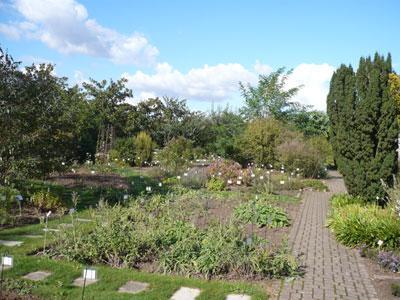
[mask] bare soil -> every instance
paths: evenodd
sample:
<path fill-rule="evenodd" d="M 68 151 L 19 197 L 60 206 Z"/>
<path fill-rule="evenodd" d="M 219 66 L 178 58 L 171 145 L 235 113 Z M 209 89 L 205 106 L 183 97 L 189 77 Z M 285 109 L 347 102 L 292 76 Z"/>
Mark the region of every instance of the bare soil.
<path fill-rule="evenodd" d="M 67 173 L 60 175 L 53 175 L 47 179 L 48 181 L 53 182 L 66 187 L 71 188 L 79 187 L 83 186 L 96 187 L 110 187 L 120 189 L 128 189 L 129 185 L 126 178 L 120 176 L 116 174 L 95 174 L 73 173 Z"/>

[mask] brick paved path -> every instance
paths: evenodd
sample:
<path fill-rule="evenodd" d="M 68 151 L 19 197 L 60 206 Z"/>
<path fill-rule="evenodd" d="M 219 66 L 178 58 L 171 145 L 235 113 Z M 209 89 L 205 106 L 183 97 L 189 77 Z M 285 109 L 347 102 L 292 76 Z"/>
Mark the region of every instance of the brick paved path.
<path fill-rule="evenodd" d="M 301 207 L 301 210 L 293 225 L 289 238 L 289 242 L 295 255 L 303 253 L 301 261 L 306 267 L 304 278 L 300 278 L 290 282 L 285 282 L 278 299 L 282 300 L 311 299 L 322 299 L 326 300 L 335 299 L 378 299 L 374 288 L 369 278 L 365 267 L 362 263 L 356 250 L 349 249 L 337 243 L 329 231 L 325 226 L 329 205 L 329 199 L 333 194 L 346 191 L 343 181 L 337 173 L 330 173 L 333 178 L 326 181 L 331 192 L 321 192 L 307 191 L 303 193 L 304 201 Z"/>

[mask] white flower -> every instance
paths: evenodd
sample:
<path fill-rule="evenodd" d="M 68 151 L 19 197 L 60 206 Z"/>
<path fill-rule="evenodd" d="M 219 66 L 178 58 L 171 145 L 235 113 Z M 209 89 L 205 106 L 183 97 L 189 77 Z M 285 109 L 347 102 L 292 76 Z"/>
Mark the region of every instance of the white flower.
<path fill-rule="evenodd" d="M 227 182 L 230 186 L 232 184 L 232 180 L 228 180 Z"/>
<path fill-rule="evenodd" d="M 180 180 L 181 178 L 181 176 L 177 176 L 177 179 Z"/>

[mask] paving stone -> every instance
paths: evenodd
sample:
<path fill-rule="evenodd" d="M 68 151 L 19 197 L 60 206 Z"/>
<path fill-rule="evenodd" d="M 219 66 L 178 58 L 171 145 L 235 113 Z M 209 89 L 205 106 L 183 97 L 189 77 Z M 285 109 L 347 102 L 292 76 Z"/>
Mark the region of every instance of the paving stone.
<path fill-rule="evenodd" d="M 171 298 L 171 300 L 194 300 L 200 293 L 200 289 L 195 288 L 181 287 L 178 291 L 177 290 Z"/>
<path fill-rule="evenodd" d="M 78 278 L 73 281 L 73 285 L 79 287 L 83 287 L 84 283 L 84 278 L 82 277 L 80 277 Z M 99 280 L 97 279 L 86 279 L 86 283 L 84 284 L 87 286 L 95 283 Z"/>
<path fill-rule="evenodd" d="M 21 237 L 26 238 L 32 238 L 33 239 L 37 238 L 41 238 L 44 236 L 42 235 L 33 235 L 27 234 L 29 235 L 21 235 Z"/>
<path fill-rule="evenodd" d="M 27 279 L 34 281 L 40 281 L 51 275 L 51 272 L 41 271 L 35 271 L 37 272 L 32 272 L 27 274 L 22 278 Z"/>
<path fill-rule="evenodd" d="M 329 210 L 329 199 L 336 193 L 342 193 L 346 191 L 343 180 L 337 172 L 332 178 L 325 181 L 329 188 L 329 192 L 320 192 L 307 190 L 303 192 L 303 200 L 298 215 L 293 224 L 289 237 L 289 244 L 294 254 L 304 254 L 300 259 L 301 264 L 306 267 L 302 286 L 285 281 L 278 300 L 300 299 L 299 295 L 303 299 L 356 299 L 369 300 L 376 299 L 377 295 L 365 267 L 356 250 L 347 248 L 339 244 L 326 226 L 326 220 Z"/>
<path fill-rule="evenodd" d="M 61 223 L 60 222 L 59 227 L 68 228 L 72 228 L 73 226 L 73 224 L 69 223 Z"/>
<path fill-rule="evenodd" d="M 57 229 L 47 228 L 48 229 L 44 228 L 43 231 L 46 232 L 58 232 L 61 230 Z"/>
<path fill-rule="evenodd" d="M 231 294 L 227 296 L 226 300 L 250 300 L 251 298 L 250 296 L 242 294 Z"/>
<path fill-rule="evenodd" d="M 149 286 L 149 283 L 140 282 L 134 281 L 128 281 L 127 283 L 119 288 L 118 292 L 123 293 L 127 293 L 136 294 L 146 290 Z"/>
<path fill-rule="evenodd" d="M 4 240 L 0 240 L 0 245 L 11 247 L 18 246 L 22 245 L 24 243 L 21 241 L 16 241 Z"/>
<path fill-rule="evenodd" d="M 74 219 L 79 222 L 91 222 L 92 220 L 91 219 L 79 218 Z"/>

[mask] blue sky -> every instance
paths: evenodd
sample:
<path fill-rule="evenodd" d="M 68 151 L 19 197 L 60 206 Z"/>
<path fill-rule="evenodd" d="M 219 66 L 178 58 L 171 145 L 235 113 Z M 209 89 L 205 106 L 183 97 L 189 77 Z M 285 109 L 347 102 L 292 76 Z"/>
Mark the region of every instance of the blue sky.
<path fill-rule="evenodd" d="M 391 52 L 395 69 L 400 70 L 400 46 L 399 33 L 400 1 L 393 0 L 373 1 L 362 0 L 344 1 L 222 1 L 125 1 L 25 0 L 0 0 L 0 44 L 16 58 L 27 64 L 34 62 L 50 62 L 56 64 L 56 73 L 70 78 L 70 83 L 80 83 L 90 77 L 97 79 L 127 77 L 136 97 L 131 102 L 136 102 L 147 97 L 169 95 L 188 99 L 191 108 L 208 110 L 212 101 L 221 106 L 229 105 L 234 108 L 241 106 L 241 99 L 238 90 L 238 81 L 256 83 L 258 74 L 267 73 L 281 66 L 293 69 L 293 74 L 289 77 L 288 86 L 305 85 L 295 99 L 323 111 L 330 77 L 334 69 L 343 62 L 356 65 L 360 56 L 372 54 L 377 51 L 383 54 Z"/>

